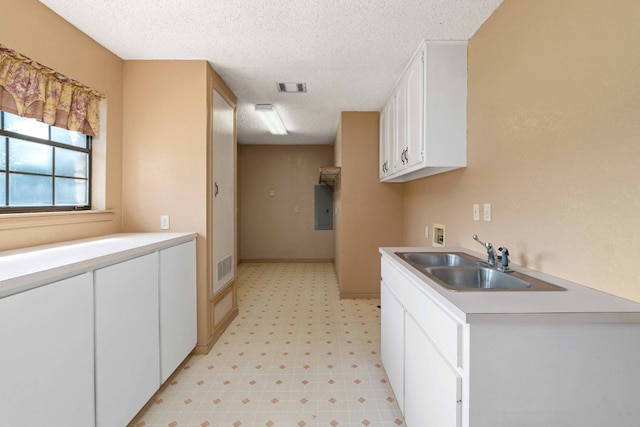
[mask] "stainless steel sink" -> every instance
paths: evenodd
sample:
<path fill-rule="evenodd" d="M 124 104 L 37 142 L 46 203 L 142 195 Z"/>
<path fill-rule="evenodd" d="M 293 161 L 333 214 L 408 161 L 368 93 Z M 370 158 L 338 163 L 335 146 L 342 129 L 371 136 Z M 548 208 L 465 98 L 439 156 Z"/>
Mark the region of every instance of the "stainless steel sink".
<path fill-rule="evenodd" d="M 482 260 L 460 252 L 396 252 L 398 256 L 426 276 L 444 288 L 455 291 L 567 291 L 564 288 L 522 273 L 514 271 L 504 272 L 490 266 Z"/>
<path fill-rule="evenodd" d="M 479 265 L 480 260 L 465 254 L 453 252 L 449 253 L 439 252 L 398 252 L 397 255 L 414 266 L 414 267 L 420 268 L 446 266 L 475 266 Z"/>
<path fill-rule="evenodd" d="M 456 289 L 460 288 L 479 289 L 501 289 L 532 288 L 531 283 L 513 276 L 488 267 L 474 267 L 458 268 L 436 267 L 426 269 L 426 273 L 431 275 L 443 282 L 447 287 Z"/>

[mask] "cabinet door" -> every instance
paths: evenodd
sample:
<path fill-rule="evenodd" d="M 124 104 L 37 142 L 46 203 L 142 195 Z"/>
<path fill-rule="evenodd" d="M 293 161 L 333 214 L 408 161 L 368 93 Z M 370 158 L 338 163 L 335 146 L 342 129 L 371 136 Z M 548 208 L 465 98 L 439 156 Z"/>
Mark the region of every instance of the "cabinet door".
<path fill-rule="evenodd" d="M 405 418 L 407 427 L 459 427 L 461 423 L 461 377 L 450 366 L 441 355 L 428 337 L 409 314 L 406 314 L 405 329 Z"/>
<path fill-rule="evenodd" d="M 387 175 L 387 169 L 389 166 L 388 160 L 389 158 L 388 148 L 389 146 L 389 142 L 387 134 L 387 129 L 389 125 L 388 120 L 387 111 L 388 109 L 386 104 L 380 113 L 380 122 L 379 139 L 380 143 L 379 152 L 379 178 L 382 179 Z"/>
<path fill-rule="evenodd" d="M 383 364 L 401 411 L 404 413 L 404 334 L 405 311 L 403 307 L 390 290 L 385 282 L 381 282 L 381 356 Z"/>
<path fill-rule="evenodd" d="M 158 276 L 158 253 L 153 253 L 95 271 L 96 387 L 96 395 L 97 427 L 125 426 L 147 402 L 160 386 Z"/>
<path fill-rule="evenodd" d="M 160 338 L 161 382 L 165 381 L 190 353 L 196 345 L 196 259 L 195 240 L 160 251 Z"/>
<path fill-rule="evenodd" d="M 395 96 L 395 141 L 394 158 L 395 172 L 403 171 L 406 167 L 406 160 L 405 160 L 407 145 L 407 94 L 407 80 L 404 76 L 403 79 L 399 82 Z"/>
<path fill-rule="evenodd" d="M 93 289 L 91 274 L 88 273 L 0 299 L 0 427 L 39 426 L 89 427 L 94 425 Z"/>
<path fill-rule="evenodd" d="M 405 154 L 404 156 L 406 169 L 414 169 L 422 165 L 424 158 L 424 153 L 425 141 L 424 134 L 425 112 L 425 71 L 424 67 L 425 51 L 423 48 L 408 67 L 406 74 L 407 98 L 406 107 L 407 133 Z"/>
<path fill-rule="evenodd" d="M 383 163 L 386 163 L 384 176 L 388 176 L 393 174 L 395 170 L 395 161 L 396 133 L 395 100 L 395 96 L 392 96 L 385 105 L 381 113 L 381 119 L 382 123 L 380 139 L 381 143 L 380 148 L 381 149 L 380 154 L 381 171 Z M 381 172 L 381 178 L 383 176 Z"/>

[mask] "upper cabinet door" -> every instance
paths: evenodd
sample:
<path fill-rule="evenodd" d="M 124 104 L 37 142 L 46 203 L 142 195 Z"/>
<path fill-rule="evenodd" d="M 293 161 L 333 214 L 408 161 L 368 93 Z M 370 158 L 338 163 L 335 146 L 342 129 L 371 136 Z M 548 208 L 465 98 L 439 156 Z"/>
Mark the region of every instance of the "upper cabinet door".
<path fill-rule="evenodd" d="M 425 116 L 425 70 L 424 66 L 425 56 L 425 48 L 423 47 L 419 53 L 414 58 L 406 72 L 406 85 L 407 91 L 406 108 L 407 134 L 405 152 L 404 157 L 406 169 L 415 169 L 415 165 L 420 165 L 424 160 L 425 138 L 424 132 Z"/>
<path fill-rule="evenodd" d="M 393 151 L 395 148 L 395 102 L 388 102 L 383 108 L 380 114 L 380 147 L 379 170 L 379 175 L 381 180 L 392 174 L 395 168 Z"/>
<path fill-rule="evenodd" d="M 411 60 L 381 111 L 386 112 L 391 104 L 395 110 L 393 138 L 388 138 L 385 133 L 380 135 L 381 139 L 387 139 L 386 145 L 381 143 L 381 148 L 388 149 L 390 144 L 394 168 L 389 173 L 379 176 L 382 182 L 404 182 L 466 166 L 466 109 L 467 95 L 466 86 L 467 42 L 451 41 L 438 41 L 436 42 L 423 42 Z M 389 115 L 385 115 L 385 120 L 389 121 Z M 381 151 L 381 158 L 386 154 Z"/>
<path fill-rule="evenodd" d="M 405 169 L 406 165 L 405 156 L 407 145 L 407 90 L 407 83 L 406 79 L 402 79 L 399 84 L 394 98 L 395 120 L 395 149 L 393 149 L 394 161 L 394 173 Z"/>

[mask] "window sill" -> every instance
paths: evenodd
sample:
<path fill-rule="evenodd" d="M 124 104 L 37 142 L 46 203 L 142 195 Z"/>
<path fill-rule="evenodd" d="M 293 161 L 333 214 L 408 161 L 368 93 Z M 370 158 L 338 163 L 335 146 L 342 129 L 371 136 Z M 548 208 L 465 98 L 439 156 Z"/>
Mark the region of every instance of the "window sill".
<path fill-rule="evenodd" d="M 116 213 L 112 210 L 89 210 L 85 211 L 61 212 L 27 213 L 5 214 L 0 216 L 0 230 L 28 228 L 62 225 L 95 222 L 113 221 Z"/>

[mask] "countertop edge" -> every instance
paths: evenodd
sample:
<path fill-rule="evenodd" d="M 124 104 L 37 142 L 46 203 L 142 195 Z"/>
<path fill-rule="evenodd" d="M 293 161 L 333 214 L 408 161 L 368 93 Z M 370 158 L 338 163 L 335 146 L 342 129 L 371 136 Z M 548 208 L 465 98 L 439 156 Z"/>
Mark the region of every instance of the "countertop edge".
<path fill-rule="evenodd" d="M 566 288 L 568 292 L 579 292 L 582 296 L 587 295 L 591 298 L 601 298 L 605 300 L 630 307 L 618 311 L 606 310 L 598 311 L 592 310 L 559 310 L 516 312 L 478 312 L 466 309 L 455 302 L 455 299 L 459 299 L 461 295 L 443 288 L 397 256 L 394 252 L 461 252 L 482 259 L 483 255 L 465 248 L 453 247 L 440 248 L 430 247 L 380 247 L 379 251 L 383 257 L 389 261 L 423 293 L 430 297 L 449 312 L 452 317 L 456 318 L 463 323 L 495 323 L 507 321 L 513 323 L 640 323 L 640 304 L 611 294 L 539 272 L 514 265 L 515 270 Z M 473 298 L 472 293 L 466 293 L 468 298 Z"/>
<path fill-rule="evenodd" d="M 128 245 L 123 248 L 116 246 L 111 250 L 106 250 L 103 254 L 96 256 L 89 256 L 74 262 L 65 263 L 54 267 L 40 270 L 35 270 L 31 273 L 24 274 L 0 282 L 0 299 L 14 295 L 52 283 L 89 272 L 120 262 L 148 254 L 193 240 L 197 237 L 197 233 L 119 233 L 84 239 L 1 252 L 0 257 L 5 256 L 35 255 L 39 251 L 63 249 L 72 245 L 81 245 L 87 243 L 98 243 L 116 238 L 125 238 L 129 237 L 133 240 L 143 238 L 148 240 L 132 246 Z"/>

